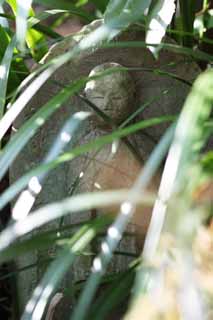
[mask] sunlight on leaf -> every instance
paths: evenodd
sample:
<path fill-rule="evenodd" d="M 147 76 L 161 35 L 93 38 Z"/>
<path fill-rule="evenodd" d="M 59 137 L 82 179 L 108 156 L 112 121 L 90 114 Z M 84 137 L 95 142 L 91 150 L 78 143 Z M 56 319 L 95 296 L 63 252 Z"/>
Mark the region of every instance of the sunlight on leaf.
<path fill-rule="evenodd" d="M 77 305 L 72 316 L 72 320 L 81 320 L 86 319 L 86 315 L 102 277 L 106 271 L 107 266 L 112 258 L 115 249 L 120 241 L 125 230 L 129 222 L 135 211 L 134 194 L 140 193 L 139 194 L 143 195 L 149 183 L 156 172 L 160 164 L 168 149 L 173 137 L 174 131 L 174 125 L 169 128 L 164 136 L 151 154 L 150 157 L 141 171 L 132 188 L 130 188 L 127 197 L 120 207 L 117 217 L 113 223 L 108 229 L 106 238 L 102 242 L 100 253 L 93 261 L 92 272 L 87 281 L 84 289 L 80 297 Z"/>
<path fill-rule="evenodd" d="M 160 45 L 161 41 L 165 34 L 168 26 L 171 22 L 173 16 L 175 12 L 175 1 L 173 0 L 153 0 L 149 11 L 147 28 L 148 30 L 146 34 L 146 42 L 148 45 L 148 47 L 155 57 L 157 57 L 157 54 L 160 49 Z M 153 44 L 156 46 L 151 46 L 151 44 Z"/>
<path fill-rule="evenodd" d="M 54 142 L 48 153 L 43 161 L 44 164 L 54 160 L 56 158 L 62 153 L 67 145 L 71 140 L 75 132 L 79 127 L 82 121 L 88 118 L 90 114 L 86 112 L 81 111 L 81 112 L 76 113 L 69 118 L 59 133 Z M 34 204 L 37 197 L 42 190 L 42 185 L 48 173 L 44 173 L 36 177 L 31 178 L 28 184 L 28 189 L 22 192 L 15 204 L 12 210 L 12 218 L 15 220 L 21 220 L 25 218 L 29 213 Z"/>
<path fill-rule="evenodd" d="M 204 135 L 204 129 L 203 124 L 208 118 L 211 111 L 213 96 L 213 71 L 209 70 L 199 76 L 192 88 L 191 92 L 187 98 L 179 119 L 176 130 L 174 140 L 169 151 L 164 170 L 159 190 L 159 195 L 153 210 L 151 222 L 148 231 L 145 243 L 143 257 L 149 261 L 152 259 L 156 252 L 160 237 L 161 232 L 165 221 L 165 217 L 169 199 L 170 199 L 174 191 L 176 191 L 188 182 L 185 180 L 187 176 L 186 173 L 188 168 L 192 163 L 196 155 L 200 150 L 205 141 L 203 137 Z"/>
<path fill-rule="evenodd" d="M 125 190 L 114 190 L 110 191 L 100 192 L 95 192 L 77 195 L 61 201 L 47 205 L 35 211 L 26 217 L 24 220 L 16 222 L 7 227 L 0 235 L 0 251 L 6 250 L 8 246 L 19 238 L 30 232 L 35 229 L 47 223 L 63 216 L 67 214 L 71 214 L 82 211 L 86 210 L 90 210 L 93 208 L 102 208 L 107 207 L 114 204 L 118 204 L 122 202 L 126 199 L 128 192 Z M 154 200 L 153 195 L 146 193 L 142 200 L 141 195 L 142 194 L 134 192 L 132 200 L 136 203 L 140 203 L 146 205 L 152 204 Z"/>
<path fill-rule="evenodd" d="M 145 120 L 130 126 L 124 129 L 117 130 L 111 134 L 103 136 L 81 146 L 78 146 L 70 151 L 66 152 L 56 159 L 46 164 L 41 165 L 34 169 L 29 171 L 23 176 L 19 179 L 7 189 L 0 196 L 0 210 L 21 191 L 27 186 L 31 178 L 38 175 L 42 174 L 51 170 L 65 162 L 70 161 L 75 158 L 89 151 L 93 150 L 97 150 L 105 145 L 114 141 L 119 138 L 121 138 L 145 128 L 156 125 L 166 122 L 170 122 L 176 119 L 172 116 L 165 116 L 167 117 L 162 117 Z"/>
<path fill-rule="evenodd" d="M 23 92 L 10 107 L 2 119 L 0 123 L 0 141 L 10 126 L 29 101 L 30 101 L 35 94 L 53 73 L 63 65 L 70 60 L 81 54 L 81 58 L 84 51 L 91 49 L 95 50 L 102 42 L 107 40 L 115 36 L 111 27 L 101 24 L 98 28 L 91 32 L 80 40 L 78 43 L 67 52 L 53 59 L 43 67 L 40 71 L 46 68 L 44 71 L 39 74 L 33 82 L 29 84 L 27 88 Z M 32 80 L 33 75 L 30 75 L 28 80 L 27 77 L 24 82 L 26 84 L 27 81 Z M 36 75 L 37 71 L 33 74 Z M 88 52 L 84 53 L 88 55 Z"/>
<path fill-rule="evenodd" d="M 104 16 L 104 20 L 106 24 L 116 29 L 121 31 L 128 27 L 131 23 L 133 23 L 144 15 L 145 12 L 148 8 L 150 4 L 151 0 L 143 0 L 145 1 L 137 0 L 111 0 L 108 5 Z"/>
<path fill-rule="evenodd" d="M 86 80 L 82 80 L 75 83 L 72 83 L 63 89 L 51 99 L 43 106 L 27 121 L 24 124 L 13 136 L 3 150 L 2 154 L 0 156 L 0 164 L 1 170 L 0 175 L 0 179 L 2 178 L 8 169 L 11 164 L 17 156 L 18 154 L 37 131 L 55 111 L 59 109 L 67 99 L 71 96 L 82 87 Z"/>
<path fill-rule="evenodd" d="M 16 26 L 16 35 L 19 48 L 23 51 L 25 48 L 25 40 L 27 29 L 27 20 L 28 16 L 31 6 L 33 0 L 17 0 L 17 7 Z"/>
<path fill-rule="evenodd" d="M 9 74 L 10 68 L 14 50 L 16 44 L 16 40 L 15 35 L 11 40 L 6 50 L 3 58 L 0 65 L 0 119 L 1 119 L 4 113 L 4 108 L 6 100 L 7 87 Z"/>
<path fill-rule="evenodd" d="M 35 289 L 31 298 L 28 302 L 23 315 L 21 319 L 24 320 L 31 320 L 29 319 L 39 320 L 41 319 L 45 308 L 51 295 L 60 282 L 64 275 L 71 266 L 79 253 L 82 251 L 95 236 L 107 223 L 106 219 L 102 217 L 87 225 L 85 224 L 72 238 L 67 240 L 66 248 L 62 250 L 59 255 L 52 264 L 51 264 L 38 285 Z"/>

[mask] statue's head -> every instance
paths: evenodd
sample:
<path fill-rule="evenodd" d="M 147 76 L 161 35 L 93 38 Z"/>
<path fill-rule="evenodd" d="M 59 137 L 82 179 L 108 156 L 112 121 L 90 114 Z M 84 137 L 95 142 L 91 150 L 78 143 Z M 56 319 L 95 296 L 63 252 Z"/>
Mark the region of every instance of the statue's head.
<path fill-rule="evenodd" d="M 127 70 L 121 70 L 122 66 L 120 64 L 109 62 L 97 66 L 90 71 L 89 77 L 95 76 L 109 69 L 118 69 L 118 71 L 114 70 L 110 73 L 99 78 L 88 81 L 84 90 L 87 98 L 90 101 L 108 116 L 112 119 L 115 124 L 119 124 L 123 121 L 132 113 L 134 109 L 135 91 L 135 87 L 134 82 Z M 97 125 L 103 126 L 104 121 L 99 117 L 97 117 Z"/>

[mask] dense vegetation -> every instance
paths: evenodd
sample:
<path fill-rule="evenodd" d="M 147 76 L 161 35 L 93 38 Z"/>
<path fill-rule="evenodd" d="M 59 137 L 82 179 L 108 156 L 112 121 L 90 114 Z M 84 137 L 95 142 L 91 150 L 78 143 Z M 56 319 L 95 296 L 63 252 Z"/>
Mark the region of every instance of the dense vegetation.
<path fill-rule="evenodd" d="M 118 306 L 124 302 L 128 308 L 124 319 L 212 319 L 213 271 L 212 247 L 213 241 L 212 225 L 213 175 L 213 151 L 205 146 L 211 139 L 213 124 L 211 116 L 213 99 L 212 42 L 213 12 L 210 1 L 178 0 L 96 0 L 92 1 L 82 0 L 75 1 L 61 0 L 0 0 L 0 136 L 1 142 L 0 165 L 0 175 L 2 182 L 0 201 L 2 212 L 0 242 L 1 282 L 8 281 L 22 271 L 14 267 L 13 263 L 20 255 L 38 248 L 43 244 L 59 244 L 59 253 L 50 264 L 39 285 L 39 295 L 31 297 L 29 303 L 33 304 L 32 312 L 25 311 L 22 319 L 41 319 L 44 311 L 67 269 L 74 263 L 76 256 L 83 253 L 86 246 L 108 226 L 115 227 L 122 234 L 134 209 L 139 195 L 143 194 L 146 202 L 146 187 L 165 159 L 165 163 L 158 196 L 152 193 L 156 200 L 153 204 L 153 213 L 142 253 L 128 266 L 126 271 L 106 276 L 105 272 L 120 239 L 106 237 L 109 253 L 105 255 L 101 252 L 97 261 L 101 261 L 101 269 L 91 273 L 85 283 L 78 283 L 74 289 L 78 299 L 72 311 L 71 319 L 105 319 Z M 111 134 L 62 154 L 63 146 L 59 145 L 56 155 L 24 175 L 12 185 L 8 184 L 8 171 L 19 153 L 36 133 L 40 126 L 36 121 L 40 111 L 45 122 L 51 114 L 71 96 L 77 93 L 85 84 L 88 79 L 81 79 L 61 91 L 44 106 L 37 111 L 37 115 L 28 120 L 18 132 L 10 139 L 11 125 L 39 89 L 56 70 L 86 50 L 95 50 L 100 47 L 123 45 L 110 41 L 131 25 L 146 31 L 146 38 L 139 43 L 130 42 L 132 46 L 147 46 L 157 60 L 159 53 L 163 48 L 187 56 L 198 64 L 202 71 L 193 84 L 179 116 L 173 120 L 171 125 L 154 149 L 132 189 L 124 195 L 115 190 L 110 194 L 103 191 L 91 194 L 72 195 L 69 199 L 43 207 L 28 215 L 28 208 L 20 207 L 27 213 L 23 220 L 17 221 L 10 214 L 7 204 L 13 201 L 19 193 L 27 188 L 31 177 L 45 178 L 49 171 L 62 163 L 96 148 L 100 148 L 143 127 L 143 123 L 113 130 Z M 115 221 L 103 216 L 79 227 L 77 231 L 64 238 L 62 246 L 57 236 L 60 229 L 27 238 L 25 236 L 44 224 L 68 214 L 75 208 L 74 213 L 111 204 L 114 195 L 115 202 L 120 203 L 120 212 Z M 84 25 L 98 18 L 103 18 L 103 24 L 95 31 L 87 36 L 73 49 L 43 65 L 31 70 L 30 66 L 41 59 L 47 52 L 50 44 L 57 43 L 64 38 L 54 29 L 68 19 L 78 18 Z M 16 308 L 16 292 L 9 294 L 9 307 L 12 318 L 17 319 Z M 108 285 L 101 295 L 95 294 L 102 283 Z M 176 42 L 164 43 L 163 38 L 167 33 Z M 71 118 L 71 135 L 73 135 L 76 127 L 75 119 Z M 38 14 L 36 10 L 38 3 L 46 9 Z M 126 220 L 119 219 L 123 210 L 127 210 Z M 76 125 L 81 126 L 86 114 Z M 4 306 L 4 292 L 1 299 Z M 88 11 L 88 4 L 93 9 Z"/>

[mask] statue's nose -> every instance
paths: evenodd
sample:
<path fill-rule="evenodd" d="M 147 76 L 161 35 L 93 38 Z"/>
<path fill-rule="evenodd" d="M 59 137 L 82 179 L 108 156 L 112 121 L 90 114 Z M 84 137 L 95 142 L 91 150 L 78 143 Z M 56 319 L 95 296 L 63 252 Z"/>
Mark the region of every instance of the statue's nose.
<path fill-rule="evenodd" d="M 103 104 L 103 109 L 105 109 L 111 102 L 110 93 L 108 92 L 104 95 Z"/>

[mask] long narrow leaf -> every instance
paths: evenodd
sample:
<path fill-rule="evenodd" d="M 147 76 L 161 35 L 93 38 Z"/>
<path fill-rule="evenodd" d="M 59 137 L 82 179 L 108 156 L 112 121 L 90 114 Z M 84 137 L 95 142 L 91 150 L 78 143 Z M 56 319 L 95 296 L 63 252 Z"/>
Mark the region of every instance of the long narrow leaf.
<path fill-rule="evenodd" d="M 195 15 L 195 10 L 196 2 L 193 0 L 179 0 L 180 10 L 180 19 L 181 17 L 183 31 L 186 32 L 193 33 L 193 27 Z M 193 43 L 193 40 L 191 36 L 189 36 L 185 35 L 183 38 L 183 44 L 187 46 L 192 47 Z"/>
<path fill-rule="evenodd" d="M 107 206 L 120 203 L 126 199 L 127 193 L 126 191 L 114 190 L 112 191 L 100 192 L 96 192 L 78 195 L 72 197 L 59 202 L 44 206 L 44 207 L 32 213 L 28 216 L 22 221 L 19 221 L 7 227 L 0 235 L 0 252 L 7 250 L 8 246 L 13 243 L 19 238 L 25 235 L 35 229 L 40 227 L 45 224 L 63 216 L 67 214 L 71 214 L 82 211 L 86 210 L 90 210 L 93 208 L 107 207 Z M 142 199 L 139 193 L 134 193 L 133 198 L 132 198 L 136 203 L 140 203 L 145 205 L 153 203 L 153 197 L 146 194 Z"/>
<path fill-rule="evenodd" d="M 60 91 L 56 96 L 51 99 L 38 111 L 27 121 L 23 125 L 14 136 L 10 142 L 6 146 L 3 150 L 0 156 L 0 164 L 1 170 L 0 175 L 0 179 L 2 178 L 8 169 L 11 164 L 20 152 L 30 139 L 36 132 L 46 121 L 53 113 L 61 107 L 66 100 L 81 88 L 85 84 L 85 79 L 76 83 L 72 83 Z"/>
<path fill-rule="evenodd" d="M 52 161 L 60 155 L 64 150 L 68 143 L 69 143 L 82 122 L 83 121 L 88 118 L 89 114 L 88 112 L 82 112 L 78 112 L 71 116 L 66 122 L 62 129 L 59 133 L 53 145 L 42 163 L 47 163 Z M 33 206 L 37 196 L 38 196 L 42 189 L 42 185 L 47 176 L 48 172 L 46 172 L 34 177 L 29 181 L 27 190 L 23 191 L 16 202 L 12 211 L 12 218 L 16 220 L 22 219 L 27 216 Z"/>
<path fill-rule="evenodd" d="M 175 1 L 173 0 L 152 0 L 151 9 L 149 12 L 148 17 L 148 21 L 147 28 L 148 30 L 146 34 L 146 42 L 150 45 L 148 46 L 152 53 L 157 57 L 157 54 L 160 48 L 160 44 L 166 32 L 166 30 L 168 26 L 171 22 L 173 16 L 175 12 Z M 157 45 L 159 46 L 151 46 L 150 44 L 152 44 Z"/>
<path fill-rule="evenodd" d="M 150 224 L 145 242 L 143 253 L 143 257 L 147 263 L 152 262 L 157 251 L 163 227 L 166 223 L 168 204 L 172 197 L 175 191 L 177 192 L 184 188 L 188 183 L 188 170 L 193 163 L 206 140 L 205 127 L 205 122 L 208 118 L 212 109 L 213 95 L 213 71 L 209 70 L 198 77 L 194 84 L 185 104 L 177 125 L 173 142 L 170 148 L 167 158 L 160 186 L 157 200 L 154 207 Z M 183 219 L 189 219 L 189 215 L 194 213 L 189 210 L 190 203 L 189 198 L 175 215 L 172 225 L 168 226 L 173 234 L 175 233 L 177 238 L 176 247 L 181 241 L 182 251 L 186 251 L 184 264 L 185 272 L 193 269 L 193 260 L 188 264 L 188 259 L 190 254 L 187 250 L 189 240 L 193 239 L 192 236 L 197 228 L 197 224 L 192 223 L 185 233 L 176 232 L 179 230 L 184 230 L 180 227 L 186 223 Z M 187 279 L 187 287 L 184 283 L 183 296 L 179 303 L 181 308 L 185 311 L 193 314 L 192 318 L 197 317 L 202 320 L 203 312 L 202 300 L 198 293 L 195 282 L 190 279 L 188 274 Z M 137 308 L 137 301 L 140 301 L 140 295 L 143 294 L 143 281 L 139 280 L 143 278 L 143 270 L 139 270 L 136 279 L 132 308 Z M 189 311 L 189 304 L 185 303 L 187 291 L 190 286 L 191 293 L 193 290 L 194 303 L 196 307 L 195 312 L 191 313 L 191 307 Z M 191 217 L 192 222 L 197 219 L 196 214 Z M 154 277 L 151 274 L 151 282 Z"/>
<path fill-rule="evenodd" d="M 185 47 L 178 45 L 167 43 L 162 42 L 161 45 L 163 49 L 188 56 L 190 56 L 197 60 L 203 60 L 208 62 L 213 60 L 213 55 L 207 53 L 198 49 L 193 49 L 186 47 Z M 121 42 L 105 43 L 101 46 L 104 48 L 127 48 L 131 47 L 133 48 L 142 47 L 146 47 L 150 44 L 146 43 L 143 41 L 123 41 Z M 153 43 L 149 45 L 155 46 Z"/>
<path fill-rule="evenodd" d="M 175 135 L 175 138 L 170 149 L 167 159 L 159 191 L 159 198 L 154 207 L 150 226 L 145 243 L 143 256 L 148 260 L 152 259 L 157 249 L 161 233 L 165 218 L 167 206 L 165 205 L 169 200 L 175 188 L 182 183 L 188 167 L 192 162 L 195 156 L 202 146 L 205 141 L 204 139 L 204 123 L 208 118 L 211 111 L 213 98 L 213 71 L 210 70 L 199 76 L 193 86 L 192 90 L 187 99 L 180 117 L 178 123 Z"/>
<path fill-rule="evenodd" d="M 37 14 L 33 16 L 28 19 L 28 27 L 30 28 L 34 26 L 44 20 L 51 16 L 57 15 L 60 14 L 68 13 L 71 11 L 67 10 L 60 10 L 54 9 L 52 10 L 46 10 L 43 12 Z"/>
<path fill-rule="evenodd" d="M 0 175 L 1 180 L 8 169 L 11 164 L 17 156 L 19 152 L 20 152 L 30 139 L 36 132 L 56 110 L 58 110 L 68 98 L 72 96 L 80 90 L 85 85 L 88 80 L 88 78 L 82 78 L 82 79 L 72 82 L 61 90 L 56 96 L 51 99 L 38 111 L 27 121 L 24 124 L 13 137 L 11 141 L 5 147 L 0 156 L 0 166 L 1 170 Z M 90 78 L 91 79 L 97 79 L 105 75 L 115 72 L 115 69 L 112 68 L 96 76 Z"/>
<path fill-rule="evenodd" d="M 7 88 L 8 80 L 10 69 L 12 59 L 14 50 L 16 43 L 16 39 L 17 38 L 13 37 L 10 42 L 6 50 L 3 58 L 0 65 L 0 119 L 1 119 L 4 113 L 4 105 L 5 107 Z"/>
<path fill-rule="evenodd" d="M 87 50 L 95 47 L 99 45 L 106 40 L 112 36 L 112 29 L 103 25 L 102 25 L 94 31 L 90 33 L 84 38 L 69 52 L 63 54 L 63 55 L 53 59 L 48 65 L 47 63 L 47 69 L 42 72 L 25 90 L 15 102 L 11 105 L 9 109 L 0 123 L 0 141 L 5 133 L 12 123 L 30 100 L 39 89 L 56 70 L 70 60 L 75 58 L 78 55 Z"/>
<path fill-rule="evenodd" d="M 0 25 L 4 28 L 8 28 L 9 26 L 8 22 L 6 17 L 1 17 L 0 20 Z M 4 11 L 4 9 L 2 5 L 3 1 L 0 1 L 0 13 L 2 14 L 6 13 Z"/>
<path fill-rule="evenodd" d="M 17 0 L 17 7 L 16 26 L 16 36 L 18 45 L 21 50 L 24 50 L 25 46 L 25 39 L 27 31 L 27 20 L 28 16 L 31 6 L 33 0 Z"/>
<path fill-rule="evenodd" d="M 51 295 L 55 290 L 57 286 L 60 282 L 64 275 L 73 263 L 76 257 L 76 254 L 82 251 L 95 236 L 100 229 L 100 232 L 107 223 L 106 219 L 103 217 L 87 225 L 84 225 L 78 233 L 72 238 L 68 241 L 65 249 L 60 253 L 58 258 L 52 263 L 43 277 L 41 281 L 35 289 L 31 298 L 28 302 L 25 309 L 24 313 L 21 319 L 24 320 L 28 320 L 32 319 L 41 320 L 44 310 Z"/>
<path fill-rule="evenodd" d="M 132 23 L 136 21 L 144 15 L 145 10 L 147 10 L 150 4 L 151 0 L 143 0 L 145 1 L 137 0 L 110 0 L 105 13 L 105 15 L 104 20 L 106 24 L 107 25 L 119 30 L 123 30 L 129 26 Z"/>
<path fill-rule="evenodd" d="M 22 190 L 26 187 L 29 182 L 29 180 L 35 176 L 53 169 L 59 165 L 85 153 L 92 150 L 99 149 L 105 145 L 105 144 L 110 143 L 119 138 L 121 138 L 145 128 L 165 122 L 169 122 L 175 119 L 173 116 L 163 116 L 165 117 L 156 118 L 142 121 L 138 123 L 121 130 L 118 130 L 111 134 L 99 138 L 89 143 L 75 148 L 70 152 L 64 154 L 54 161 L 51 161 L 50 163 L 42 165 L 37 168 L 32 170 L 22 177 L 6 190 L 0 197 L 0 209 L 2 208 L 18 194 Z"/>
<path fill-rule="evenodd" d="M 80 8 L 77 8 L 71 1 L 61 0 L 60 1 L 54 0 L 36 0 L 33 2 L 43 5 L 57 9 L 68 10 L 74 15 L 82 17 L 85 21 L 89 22 L 93 21 L 95 17 L 84 10 Z"/>
<path fill-rule="evenodd" d="M 142 195 L 144 191 L 154 175 L 156 171 L 167 151 L 172 140 L 174 132 L 174 126 L 171 126 L 168 130 L 152 153 L 149 160 L 148 160 L 139 176 L 133 186 L 130 190 L 125 202 L 121 204 L 120 210 L 114 223 L 109 227 L 106 238 L 102 243 L 101 248 L 100 254 L 94 259 L 92 272 L 79 299 L 78 303 L 71 318 L 73 320 L 81 320 L 85 319 L 90 305 L 93 299 L 98 286 L 105 271 L 112 257 L 113 253 L 119 242 L 128 223 L 135 211 L 134 194 L 138 192 Z"/>

